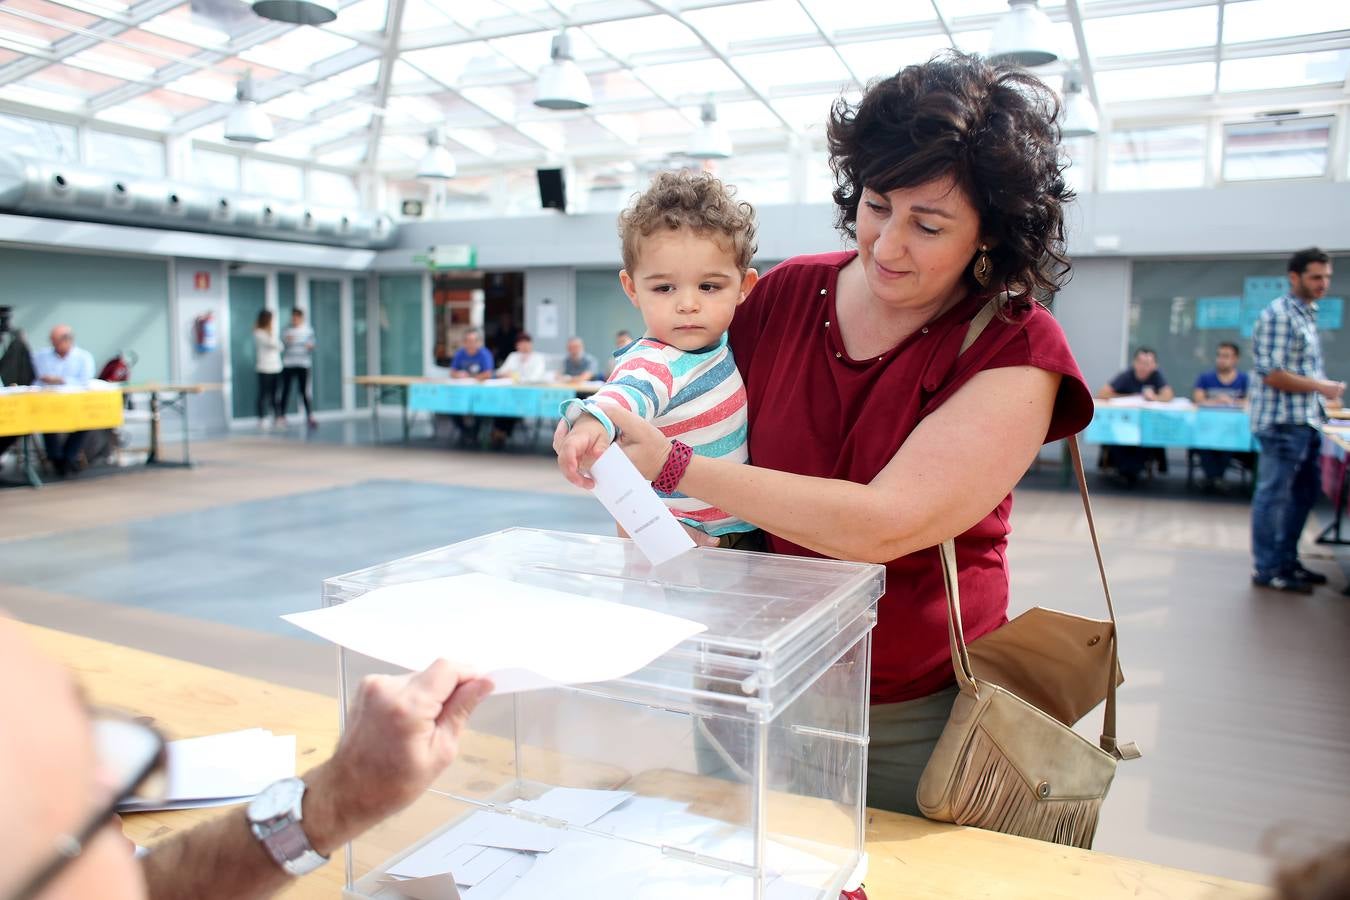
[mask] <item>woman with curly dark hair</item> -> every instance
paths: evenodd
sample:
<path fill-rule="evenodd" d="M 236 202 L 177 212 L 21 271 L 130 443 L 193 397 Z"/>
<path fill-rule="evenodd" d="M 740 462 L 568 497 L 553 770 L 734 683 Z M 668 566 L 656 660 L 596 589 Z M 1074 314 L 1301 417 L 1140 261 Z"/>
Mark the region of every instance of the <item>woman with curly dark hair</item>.
<path fill-rule="evenodd" d="M 874 636 L 868 805 L 915 813 L 915 788 L 956 696 L 949 652 L 944 588 L 936 544 L 955 535 L 965 634 L 971 641 L 1005 624 L 1010 581 L 1006 552 L 1012 489 L 1045 443 L 1079 431 L 1092 419 L 1092 399 L 1059 326 L 1038 300 L 1052 294 L 1066 273 L 1062 206 L 1071 199 L 1060 172 L 1056 99 L 1034 76 L 952 53 L 871 84 L 858 104 L 837 102 L 828 123 L 838 225 L 857 250 L 791 258 L 763 276 L 732 322 L 729 338 L 748 393 L 750 466 L 697 456 L 689 462 L 677 489 L 763 528 L 774 552 L 886 563 L 887 583 Z M 613 411 L 623 448 L 646 477 L 656 478 L 671 452 L 670 440 L 635 416 Z M 560 465 L 571 480 L 585 485 L 591 450 L 561 439 Z M 996 297 L 998 314 L 963 355 L 959 350 L 973 317 Z"/>

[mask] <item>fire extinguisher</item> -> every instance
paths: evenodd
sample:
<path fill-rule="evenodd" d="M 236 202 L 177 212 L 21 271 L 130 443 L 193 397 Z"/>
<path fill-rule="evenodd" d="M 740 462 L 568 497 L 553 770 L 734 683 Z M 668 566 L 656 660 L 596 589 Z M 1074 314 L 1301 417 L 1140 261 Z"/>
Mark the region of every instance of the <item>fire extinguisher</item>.
<path fill-rule="evenodd" d="M 218 346 L 217 329 L 212 311 L 206 311 L 194 319 L 194 342 L 198 353 L 208 353 L 216 350 Z"/>

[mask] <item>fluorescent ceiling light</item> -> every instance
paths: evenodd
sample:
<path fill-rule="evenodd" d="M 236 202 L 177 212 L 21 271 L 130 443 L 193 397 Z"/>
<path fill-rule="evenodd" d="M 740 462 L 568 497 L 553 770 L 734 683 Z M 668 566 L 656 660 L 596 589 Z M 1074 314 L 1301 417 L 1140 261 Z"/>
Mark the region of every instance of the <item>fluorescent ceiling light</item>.
<path fill-rule="evenodd" d="M 428 134 L 427 141 L 427 149 L 417 167 L 416 179 L 443 181 L 453 179 L 456 174 L 456 165 L 454 159 L 445 147 L 441 136 L 437 131 L 433 131 Z"/>

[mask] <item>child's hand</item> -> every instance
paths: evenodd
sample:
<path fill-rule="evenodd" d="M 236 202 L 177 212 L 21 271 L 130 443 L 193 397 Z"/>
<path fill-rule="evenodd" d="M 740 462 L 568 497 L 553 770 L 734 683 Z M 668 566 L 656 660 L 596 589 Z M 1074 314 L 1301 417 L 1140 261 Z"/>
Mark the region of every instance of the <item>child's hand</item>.
<path fill-rule="evenodd" d="M 583 413 L 569 430 L 566 421 L 560 421 L 554 436 L 553 446 L 558 456 L 559 466 L 564 476 L 570 483 L 588 490 L 594 488 L 594 481 L 589 474 L 590 467 L 608 447 L 611 442 L 605 427 L 593 416 Z"/>

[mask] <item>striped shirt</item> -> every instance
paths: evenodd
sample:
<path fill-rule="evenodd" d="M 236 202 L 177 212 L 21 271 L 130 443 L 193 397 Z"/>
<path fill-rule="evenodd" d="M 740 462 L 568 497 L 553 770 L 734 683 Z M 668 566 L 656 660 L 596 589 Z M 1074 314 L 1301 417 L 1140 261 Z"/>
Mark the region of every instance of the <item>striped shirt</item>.
<path fill-rule="evenodd" d="M 1326 378 L 1317 326 L 1317 305 L 1304 303 L 1287 294 L 1275 300 L 1263 311 L 1255 324 L 1252 337 L 1255 375 L 1250 394 L 1250 417 L 1254 433 L 1278 425 L 1316 424 L 1326 419 L 1323 396 L 1315 392 L 1299 393 L 1282 391 L 1265 384 L 1265 377 L 1274 371 L 1281 370 L 1297 375 L 1319 379 Z"/>
<path fill-rule="evenodd" d="M 617 363 L 605 386 L 591 400 L 614 403 L 651 421 L 667 438 L 679 438 L 701 456 L 748 462 L 746 391 L 724 334 L 718 343 L 707 350 L 688 352 L 646 336 L 615 353 Z M 756 527 L 682 493 L 657 492 L 680 521 L 712 536 L 751 531 Z M 581 405 L 573 405 L 566 414 L 570 422 L 583 412 Z"/>

